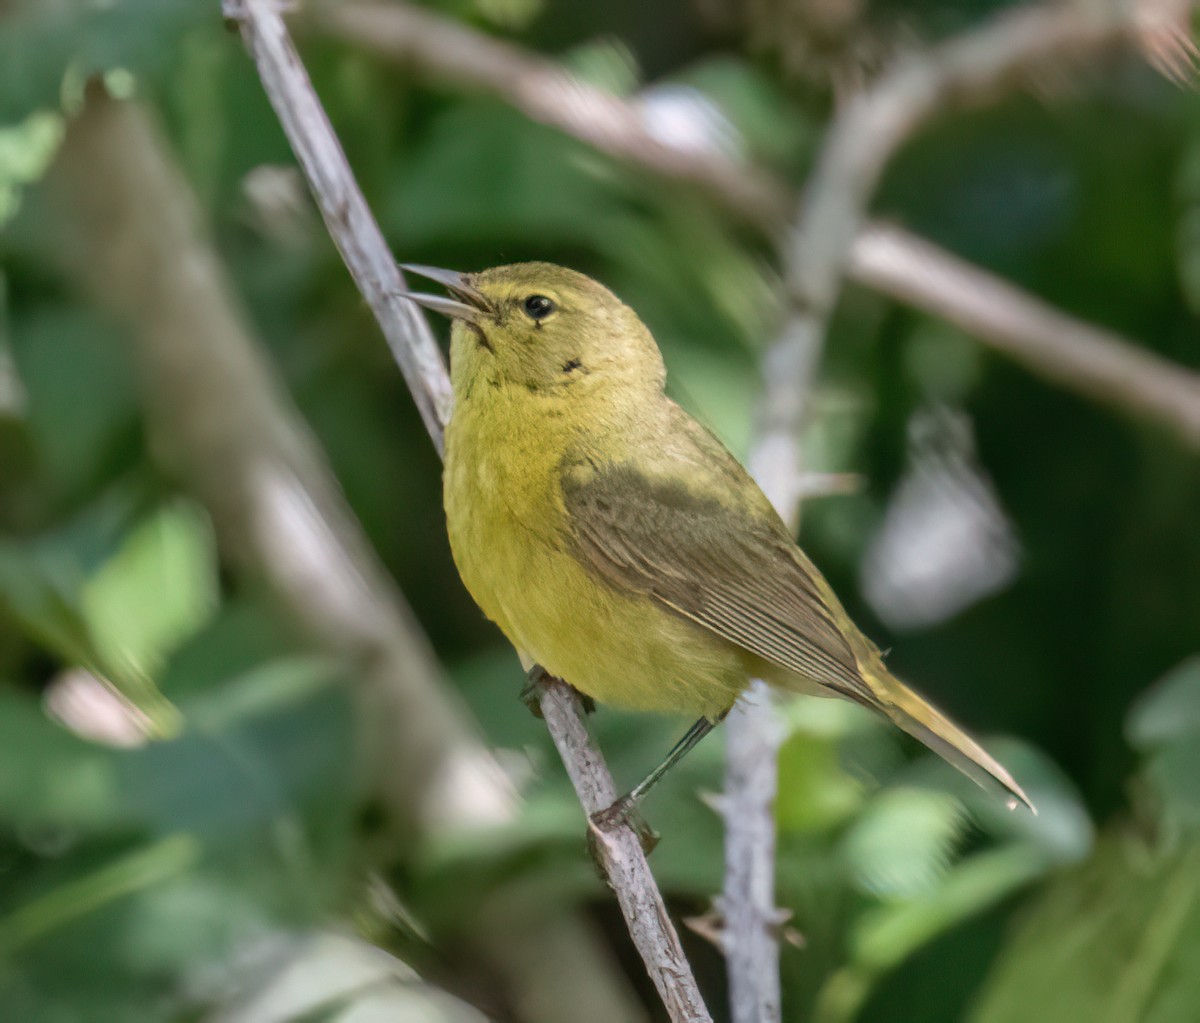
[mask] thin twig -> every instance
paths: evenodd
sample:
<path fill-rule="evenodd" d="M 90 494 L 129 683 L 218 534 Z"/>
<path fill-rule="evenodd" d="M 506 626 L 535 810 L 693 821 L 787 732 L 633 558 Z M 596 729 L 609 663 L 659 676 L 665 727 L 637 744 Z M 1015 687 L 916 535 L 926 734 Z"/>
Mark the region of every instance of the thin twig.
<path fill-rule="evenodd" d="M 439 454 L 453 398 L 437 344 L 419 308 L 401 296 L 407 290 L 404 279 L 357 184 L 349 174 L 345 155 L 290 39 L 280 11 L 280 0 L 263 3 L 252 0 L 224 0 L 225 17 L 241 21 L 243 36 L 255 59 L 265 90 L 302 167 L 328 229 L 369 306 L 373 310 Z"/>
<path fill-rule="evenodd" d="M 774 177 L 715 152 L 676 148 L 653 135 L 639 116 L 635 101 L 623 100 L 578 80 L 559 65 L 424 10 L 376 0 L 353 0 L 317 8 L 320 25 L 363 49 L 400 62 L 451 87 L 494 94 L 540 122 L 554 126 L 608 154 L 666 179 L 684 179 L 703 189 L 711 200 L 772 235 L 780 235 L 791 216 L 790 191 Z M 847 175 L 845 185 L 861 193 L 864 181 L 869 187 L 888 156 L 920 122 L 949 105 L 977 101 L 1022 79 L 1025 70 L 1058 58 L 1082 54 L 1141 33 L 1140 14 L 1133 21 L 1073 4 L 1058 8 L 1019 11 L 1000 23 L 998 36 L 1007 52 L 970 67 L 976 43 L 951 51 L 944 95 L 920 72 L 904 66 L 883 82 L 899 80 L 907 95 L 917 96 L 923 111 L 907 105 L 896 114 L 883 99 L 859 101 L 868 111 L 854 114 L 871 152 L 852 161 L 862 168 Z M 934 315 L 946 315 L 957 299 L 942 290 L 966 264 L 931 243 L 893 232 L 889 264 L 898 269 L 907 259 L 926 281 L 926 287 L 914 287 L 910 275 L 880 272 L 872 247 L 873 225 L 862 225 L 863 198 L 837 201 L 842 229 L 831 234 L 827 249 L 841 253 L 835 262 L 856 281 Z M 1142 387 L 1143 375 L 1135 371 L 1144 350 L 1133 342 L 1056 311 L 1054 318 L 1028 318 L 1029 339 L 1041 338 L 1069 322 L 1072 334 L 1082 340 L 1099 333 L 1113 342 L 1102 356 L 1085 343 L 1060 350 L 1054 381 L 1070 390 L 1094 375 L 1097 358 L 1113 366 L 1112 380 L 1125 377 L 1126 385 L 1088 392 L 1114 407 L 1162 422 L 1191 443 L 1190 429 L 1181 431 L 1176 407 L 1160 402 L 1158 389 Z M 1031 314 L 1045 304 L 981 269 L 971 268 L 981 296 L 1013 297 Z M 985 309 L 983 297 L 974 305 L 980 323 L 1007 318 L 1004 308 Z M 897 120 L 876 140 L 871 137 L 875 117 L 885 121 L 894 113 Z M 815 291 L 818 306 L 832 304 L 828 276 Z M 768 357 L 768 363 L 805 362 L 794 353 Z M 1032 349 L 1026 352 L 1026 364 L 1035 366 L 1039 355 Z M 784 351 L 807 347 L 803 337 Z M 996 349 L 1012 357 L 1016 345 Z M 811 226 L 804 237 L 815 238 L 819 230 Z M 1164 372 L 1177 372 L 1175 365 L 1163 362 Z M 841 135 L 851 141 L 850 129 L 840 129 Z M 841 173 L 826 167 L 825 178 Z M 790 329 L 803 334 L 802 321 Z"/>
<path fill-rule="evenodd" d="M 532 120 L 550 125 L 621 161 L 646 168 L 661 177 L 695 185 L 744 218 L 772 230 L 785 225 L 791 204 L 788 190 L 770 176 L 712 150 L 679 147 L 653 135 L 637 105 L 587 83 L 554 62 L 472 30 L 423 9 L 400 3 L 323 3 L 314 10 L 322 28 L 363 49 L 383 55 L 457 89 L 466 88 L 500 96 Z"/>
<path fill-rule="evenodd" d="M 1066 315 L 1044 302 L 964 262 L 934 249 L 919 238 L 897 228 L 876 225 L 861 234 L 853 251 L 851 268 L 858 280 L 935 312 L 980 341 L 1027 367 L 1031 372 L 1109 405 L 1143 414 L 1166 423 L 1191 446 L 1200 449 L 1200 375 L 1150 352 L 1129 346 L 1120 337 Z"/>
<path fill-rule="evenodd" d="M 778 932 L 787 915 L 775 905 L 775 866 L 776 836 L 774 808 L 778 782 L 777 758 L 783 731 L 774 709 L 770 690 L 762 680 L 755 679 L 726 719 L 726 763 L 724 793 L 718 800 L 725 827 L 723 892 L 719 902 L 720 946 L 726 958 L 732 1023 L 774 1023 L 781 1019 L 781 991 Z"/>
<path fill-rule="evenodd" d="M 1130 39 L 1134 23 L 1130 12 L 1102 3 L 1065 3 L 1017 10 L 905 60 L 849 103 L 831 126 L 802 202 L 795 233 L 785 252 L 785 278 L 789 299 L 784 338 L 776 345 L 796 348 L 806 360 L 819 353 L 857 237 L 865 224 L 868 207 L 885 167 L 901 145 L 923 126 L 947 111 L 992 99 L 1028 79 L 1032 72 L 1082 56 L 1091 56 Z"/>
<path fill-rule="evenodd" d="M 306 74 L 273 0 L 227 0 L 226 15 L 239 20 L 243 38 L 333 235 L 353 275 L 386 335 L 401 366 L 406 368 L 405 376 L 419 402 L 422 395 L 439 396 L 425 405 L 438 416 L 425 422 L 437 442 L 449 410 L 447 373 L 434 347 L 432 357 L 413 360 L 406 349 L 426 350 L 429 330 L 413 305 L 398 297 L 403 285 Z M 710 1019 L 634 829 L 623 826 L 601 836 L 595 848 L 624 913 L 629 931 L 673 1021 L 704 1023 Z M 556 683 L 539 688 L 542 713 L 582 803 L 589 814 L 607 806 L 618 796 L 604 759 L 586 734 L 576 698 L 570 688 Z M 385 276 L 384 264 L 393 267 Z"/>
<path fill-rule="evenodd" d="M 725 870 L 720 904 L 721 945 L 726 957 L 732 1023 L 773 1023 L 781 1018 L 779 932 L 786 915 L 774 904 L 776 836 L 774 806 L 778 782 L 777 758 L 783 732 L 774 710 L 769 687 L 755 679 L 727 719 L 725 788 L 718 803 L 725 826 Z M 805 478 L 797 443 L 812 389 L 816 353 L 804 353 L 791 344 L 768 349 L 763 362 L 764 397 L 759 411 L 758 436 L 750 457 L 750 471 L 790 527 L 797 528 Z"/>
<path fill-rule="evenodd" d="M 784 730 L 775 716 L 770 688 L 756 678 L 727 720 L 725 789 L 719 803 L 725 826 L 725 869 L 720 909 L 722 923 L 721 944 L 726 956 L 733 1023 L 770 1023 L 781 1018 L 779 933 L 787 914 L 776 907 L 774 894 L 776 837 L 774 807 L 778 781 L 777 757 Z M 811 474 L 804 471 L 798 442 L 811 398 L 818 353 L 786 340 L 764 352 L 762 371 L 764 390 L 758 416 L 757 437 L 749 459 L 749 470 L 793 532 L 798 529 L 801 506 Z"/>

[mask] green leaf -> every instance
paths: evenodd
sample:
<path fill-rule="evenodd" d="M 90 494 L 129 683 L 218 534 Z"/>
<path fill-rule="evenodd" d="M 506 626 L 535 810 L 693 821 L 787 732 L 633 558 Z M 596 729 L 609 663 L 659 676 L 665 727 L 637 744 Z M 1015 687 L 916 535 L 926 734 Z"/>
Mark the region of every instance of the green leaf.
<path fill-rule="evenodd" d="M 6 607 L 31 638 L 57 657 L 70 663 L 98 669 L 98 658 L 81 604 L 81 594 L 87 578 L 115 555 L 141 506 L 141 496 L 136 487 L 117 486 L 86 508 L 85 512 L 63 526 L 25 540 L 0 540 L 0 606 Z"/>
<path fill-rule="evenodd" d="M 19 208 L 21 186 L 38 180 L 48 166 L 62 138 L 64 128 L 63 119 L 58 115 L 44 110 L 33 113 L 16 125 L 0 128 L 0 228 Z"/>
<path fill-rule="evenodd" d="M 13 317 L 12 352 L 20 378 L 28 396 L 28 423 L 38 470 L 50 499 L 67 505 L 93 495 L 100 485 L 111 485 L 113 471 L 128 463 L 136 432 L 139 410 L 133 374 L 113 326 L 97 313 L 64 304 L 35 307 L 36 312 Z"/>
<path fill-rule="evenodd" d="M 101 665 L 113 679 L 124 684 L 134 698 L 152 690 L 155 677 L 162 671 L 168 654 L 209 620 L 217 604 L 216 551 L 208 516 L 194 503 L 178 500 L 164 506 L 136 527 L 116 554 L 88 579 L 82 591 L 82 613 Z"/>
<path fill-rule="evenodd" d="M 0 545 L 0 602 L 7 607 L 33 640 L 71 663 L 91 666 L 95 659 L 88 628 L 74 595 L 79 584 L 74 565 L 65 557 L 39 557 L 38 552 Z"/>
<path fill-rule="evenodd" d="M 1042 851 L 1028 844 L 975 854 L 947 873 L 941 885 L 921 898 L 876 909 L 867 913 L 853 930 L 854 958 L 878 970 L 893 968 L 933 937 L 988 907 L 1043 873 L 1048 864 Z"/>
<path fill-rule="evenodd" d="M 169 653 L 201 627 L 215 611 L 218 594 L 216 551 L 207 516 L 197 505 L 181 499 L 163 506 L 126 531 L 132 498 L 116 496 L 89 509 L 89 514 L 66 529 L 45 535 L 33 542 L 0 544 L 0 601 L 10 608 L 32 638 L 68 664 L 83 666 L 115 684 L 151 718 L 164 734 L 179 726 L 177 718 L 155 686 Z"/>
<path fill-rule="evenodd" d="M 840 762 L 838 744 L 829 738 L 796 733 L 782 744 L 779 754 L 779 778 L 775 809 L 778 826 L 782 832 L 815 832 L 828 830 L 847 820 L 861 807 L 866 795 L 863 785 L 844 770 Z"/>
<path fill-rule="evenodd" d="M 916 899 L 870 909 L 852 924 L 850 958 L 846 965 L 831 974 L 819 994 L 814 1015 L 815 1023 L 842 1023 L 856 1018 L 882 976 L 895 968 L 933 938 L 997 902 L 1044 872 L 1047 862 L 1043 852 L 1027 844 L 974 855 L 951 871 L 937 889 Z"/>
<path fill-rule="evenodd" d="M 1165 820 L 1186 828 L 1200 827 L 1200 788 L 1195 781 L 1200 775 L 1200 656 L 1192 656 L 1167 673 L 1137 699 L 1126 720 L 1126 732 L 1129 742 L 1146 757 L 1144 772 L 1161 803 Z"/>
<path fill-rule="evenodd" d="M 843 838 L 842 851 L 855 884 L 863 891 L 885 899 L 910 898 L 931 892 L 949 868 L 954 851 L 965 835 L 969 818 L 962 804 L 950 794 L 905 787 L 895 787 L 882 792 L 868 802 Z"/>
<path fill-rule="evenodd" d="M 1200 776 L 1200 743 L 1194 739 L 1189 742 L 1175 742 L 1153 755 L 1146 764 L 1145 771 L 1155 791 L 1164 804 L 1162 814 L 1165 821 L 1176 823 L 1186 828 L 1200 828 L 1200 785 L 1196 784 Z"/>
<path fill-rule="evenodd" d="M 47 830 L 61 833 L 92 832 L 117 828 L 130 821 L 119 772 L 118 755 L 112 750 L 88 743 L 48 719 L 39 702 L 30 697 L 0 690 L 0 826 L 31 835 Z"/>
<path fill-rule="evenodd" d="M 94 872 L 69 883 L 56 886 L 44 895 L 0 917 L 0 957 L 10 955 L 23 946 L 46 937 L 72 921 L 91 913 L 111 902 L 185 872 L 197 864 L 201 852 L 198 843 L 189 836 L 175 835 L 117 858 Z"/>
<path fill-rule="evenodd" d="M 942 791 L 953 792 L 983 832 L 996 841 L 1030 845 L 1039 849 L 1049 863 L 1068 864 L 1078 862 L 1090 853 L 1094 839 L 1094 826 L 1074 784 L 1048 757 L 1027 743 L 1002 739 L 988 742 L 987 747 L 1017 778 L 1037 808 L 1036 815 L 1019 806 L 1011 810 L 1006 796 L 996 787 L 978 785 L 939 757 L 928 753 L 901 776 L 912 781 L 921 780 Z"/>
<path fill-rule="evenodd" d="M 58 107 L 68 70 L 80 84 L 90 75 L 117 67 L 136 72 L 159 72 L 174 66 L 176 42 L 185 32 L 203 23 L 218 24 L 219 10 L 205 0 L 111 0 L 102 4 L 83 0 L 20 0 L 13 11 L 6 11 L 0 39 L 0 121 L 16 120 L 41 107 Z"/>
<path fill-rule="evenodd" d="M 1145 753 L 1179 740 L 1194 740 L 1200 731 L 1200 656 L 1193 656 L 1167 673 L 1138 698 L 1130 712 L 1126 724 L 1126 735 L 1131 745 Z"/>
<path fill-rule="evenodd" d="M 1033 1019 L 1069 1023 L 1192 1023 L 1200 1000 L 1200 845 L 1195 844 L 1173 851 L 1148 849 L 1134 836 L 1112 832 L 1097 846 L 1097 854 L 1084 866 L 1061 878 L 1047 890 L 993 968 L 971 1017 L 971 1023 L 1023 1023 Z"/>
<path fill-rule="evenodd" d="M 618 189 L 611 188 L 612 167 L 580 144 L 541 125 L 533 124 L 494 100 L 457 103 L 440 117 L 391 196 L 385 222 L 412 248 L 468 239 L 477 245 L 486 239 L 505 237 L 545 247 L 566 241 L 592 240 L 617 233 L 631 219 Z M 481 151 L 491 154 L 485 165 L 476 158 Z M 430 203 L 429 196 L 444 196 L 446 201 Z"/>

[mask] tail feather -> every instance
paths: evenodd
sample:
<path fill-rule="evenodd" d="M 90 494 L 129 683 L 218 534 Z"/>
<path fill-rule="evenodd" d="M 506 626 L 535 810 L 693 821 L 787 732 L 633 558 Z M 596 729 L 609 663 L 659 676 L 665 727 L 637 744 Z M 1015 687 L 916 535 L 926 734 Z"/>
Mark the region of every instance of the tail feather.
<path fill-rule="evenodd" d="M 1020 786 L 1006 769 L 969 735 L 933 706 L 890 674 L 881 680 L 873 671 L 868 678 L 873 697 L 872 705 L 900 727 L 981 786 L 986 787 L 988 779 L 998 784 L 1035 814 L 1037 810 Z"/>

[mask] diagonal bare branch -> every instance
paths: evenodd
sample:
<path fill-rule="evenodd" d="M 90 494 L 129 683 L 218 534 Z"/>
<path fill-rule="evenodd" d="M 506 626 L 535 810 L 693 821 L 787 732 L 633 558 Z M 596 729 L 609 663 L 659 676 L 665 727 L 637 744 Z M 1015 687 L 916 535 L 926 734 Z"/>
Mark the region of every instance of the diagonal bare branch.
<path fill-rule="evenodd" d="M 1119 336 L 1069 316 L 1037 298 L 933 247 L 927 242 L 898 228 L 874 224 L 860 235 L 852 255 L 850 268 L 856 279 L 940 315 L 986 345 L 1020 363 L 1037 375 L 1109 405 L 1122 407 L 1167 424 L 1192 447 L 1200 450 L 1200 375 L 1146 350 L 1131 347 Z"/>
<path fill-rule="evenodd" d="M 439 453 L 443 447 L 443 435 L 453 398 L 437 344 L 419 308 L 401 296 L 406 289 L 404 279 L 362 194 L 349 172 L 345 156 L 289 37 L 278 2 L 263 4 L 250 0 L 225 0 L 225 16 L 242 22 L 244 36 L 260 69 L 263 85 L 301 165 L 329 231 L 369 306 L 373 311 Z"/>
<path fill-rule="evenodd" d="M 711 1022 L 675 929 L 664 906 L 638 838 L 626 826 L 613 830 L 590 826 L 590 841 L 619 903 L 628 926 L 672 1021 Z M 619 794 L 601 755 L 584 726 L 578 694 L 558 679 L 543 687 L 551 697 L 542 696 L 541 709 L 585 812 L 590 816 L 612 806 Z"/>
<path fill-rule="evenodd" d="M 243 39 L 304 171 L 328 227 L 387 338 L 426 417 L 428 430 L 438 444 L 450 402 L 441 397 L 450 394 L 445 369 L 416 307 L 399 297 L 403 284 L 287 32 L 274 0 L 228 0 L 226 14 L 240 22 Z M 619 900 L 630 934 L 673 1021 L 704 1023 L 710 1019 L 635 832 L 626 825 L 604 834 L 595 845 L 601 862 Z M 618 795 L 604 760 L 586 733 L 575 694 L 565 685 L 540 686 L 539 697 L 544 717 L 582 803 L 589 814 L 610 804 Z"/>

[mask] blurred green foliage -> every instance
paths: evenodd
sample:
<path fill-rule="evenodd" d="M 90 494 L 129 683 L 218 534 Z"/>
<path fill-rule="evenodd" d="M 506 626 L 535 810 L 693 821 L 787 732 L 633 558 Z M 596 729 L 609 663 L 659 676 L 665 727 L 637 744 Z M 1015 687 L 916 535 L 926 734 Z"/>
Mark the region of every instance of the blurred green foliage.
<path fill-rule="evenodd" d="M 318 932 L 350 928 L 501 1018 L 520 1017 L 471 952 L 480 906 L 548 901 L 585 910 L 644 991 L 610 899 L 584 857 L 579 809 L 542 727 L 519 705 L 517 661 L 459 587 L 443 536 L 437 463 L 402 383 L 293 172 L 286 143 L 237 42 L 208 0 L 25 1 L 0 5 L 0 996 L 0 1019 L 47 1023 L 340 1017 L 369 998 L 382 1019 L 474 1018 L 363 942 Z M 786 1018 L 879 1023 L 1034 1020 L 1189 1023 L 1200 999 L 1198 871 L 1200 472 L 1171 437 L 1040 383 L 933 320 L 852 288 L 836 318 L 807 448 L 814 468 L 861 474 L 861 490 L 807 507 L 805 544 L 900 672 L 977 729 L 1023 736 L 997 745 L 1041 810 L 1016 815 L 852 706 L 806 699 L 788 705 L 780 772 L 778 893 L 798 940 L 783 951 Z M 71 291 L 48 234 L 39 181 L 91 74 L 147 102 L 165 125 L 253 325 L 322 444 L 370 538 L 413 605 L 474 714 L 525 789 L 521 820 L 494 836 L 450 836 L 417 849 L 378 848 L 366 801 L 345 669 L 313 655 L 255 584 L 226 572 L 206 515 L 163 471 L 146 439 L 141 397 L 120 331 Z M 691 194 L 622 167 L 487 98 L 464 98 L 317 36 L 305 36 L 304 57 L 370 201 L 402 259 L 470 269 L 530 257 L 568 263 L 602 278 L 640 311 L 664 347 L 674 393 L 742 453 L 750 440 L 760 351 L 778 312 L 770 251 Z M 1129 61 L 1038 103 L 1025 97 L 936 126 L 908 148 L 887 178 L 879 209 L 1073 312 L 1127 332 L 1158 352 L 1198 369 L 1200 102 Z M 825 90 L 793 79 L 686 0 L 600 8 L 525 0 L 459 2 L 452 14 L 544 49 L 603 86 L 631 95 L 655 77 L 682 119 L 799 183 L 829 114 Z M 929 406 L 950 406 L 970 424 L 972 466 L 988 478 L 1022 552 L 1016 578 L 935 625 L 891 631 L 860 596 L 862 561 L 916 455 L 908 427 Z M 721 885 L 721 828 L 697 794 L 720 787 L 720 735 L 706 742 L 650 799 L 647 813 L 664 836 L 653 865 L 676 913 L 698 916 Z M 594 728 L 620 779 L 631 782 L 656 761 L 683 724 L 601 710 Z M 315 980 L 303 1007 L 265 1009 L 262 978 L 284 963 Z M 720 958 L 687 938 L 713 1011 L 723 1012 Z M 940 31 L 938 19 L 889 3 L 888 16 Z M 386 901 L 367 880 L 379 870 L 395 895 Z M 361 968 L 367 995 L 340 982 Z"/>

